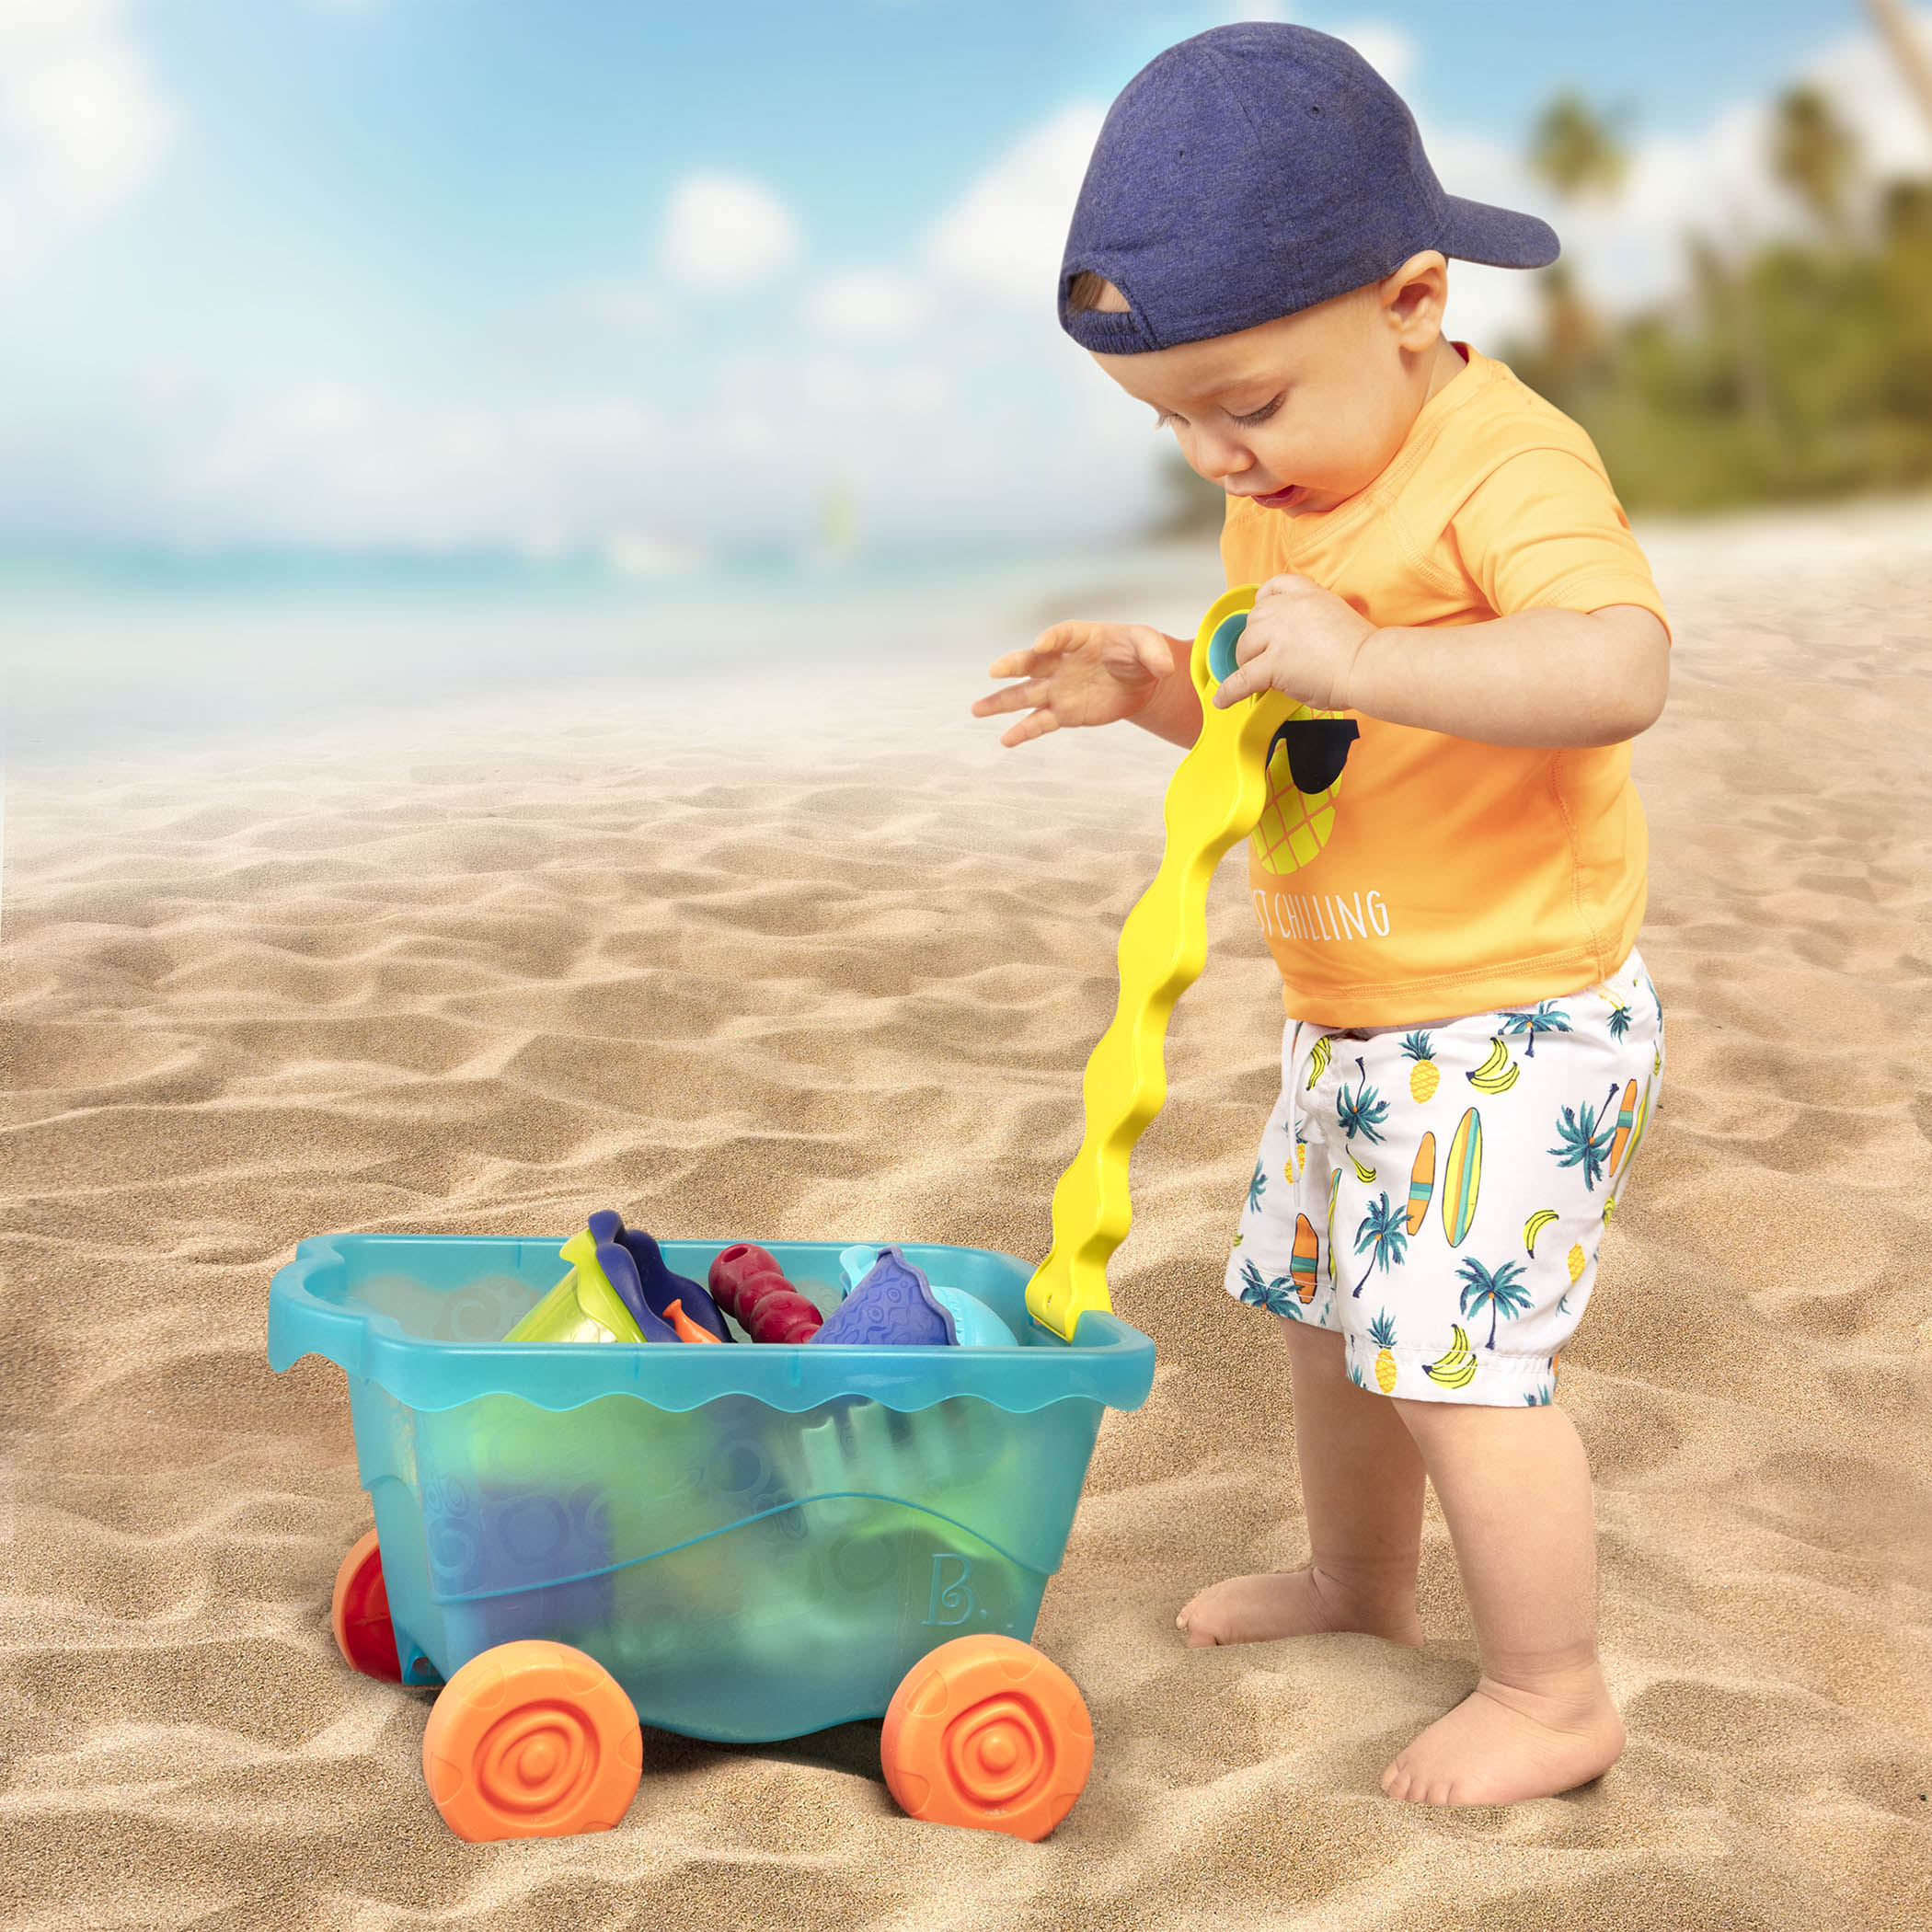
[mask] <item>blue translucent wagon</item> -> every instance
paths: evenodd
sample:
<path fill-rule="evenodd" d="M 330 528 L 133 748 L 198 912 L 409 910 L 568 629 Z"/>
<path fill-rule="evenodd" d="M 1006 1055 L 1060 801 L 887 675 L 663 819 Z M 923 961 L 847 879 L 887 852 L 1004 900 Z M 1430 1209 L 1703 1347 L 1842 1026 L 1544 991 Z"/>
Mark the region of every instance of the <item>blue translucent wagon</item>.
<path fill-rule="evenodd" d="M 906 1259 L 994 1307 L 1019 1340 L 1014 1348 L 504 1343 L 502 1337 L 560 1277 L 559 1240 L 342 1234 L 305 1240 L 271 1284 L 268 1359 L 278 1372 L 313 1352 L 346 1371 L 359 1469 L 376 1523 L 341 1566 L 333 1610 L 337 1638 L 351 1663 L 410 1685 L 443 1685 L 424 1739 L 425 1775 L 444 1818 L 466 1838 L 558 1834 L 615 1824 L 639 1779 L 639 1722 L 709 1741 L 775 1741 L 883 1715 L 887 1782 L 914 1814 L 1039 1837 L 1074 1801 L 1091 1765 L 1091 1732 L 1076 1689 L 1029 1641 L 1047 1580 L 1060 1566 L 1104 1409 L 1139 1408 L 1153 1381 L 1153 1343 L 1110 1313 L 1084 1313 L 1071 1344 L 1028 1317 L 1028 1265 L 989 1249 L 907 1245 Z M 840 1243 L 776 1243 L 772 1254 L 800 1286 L 837 1281 Z M 670 1268 L 700 1280 L 723 1243 L 665 1242 Z"/>

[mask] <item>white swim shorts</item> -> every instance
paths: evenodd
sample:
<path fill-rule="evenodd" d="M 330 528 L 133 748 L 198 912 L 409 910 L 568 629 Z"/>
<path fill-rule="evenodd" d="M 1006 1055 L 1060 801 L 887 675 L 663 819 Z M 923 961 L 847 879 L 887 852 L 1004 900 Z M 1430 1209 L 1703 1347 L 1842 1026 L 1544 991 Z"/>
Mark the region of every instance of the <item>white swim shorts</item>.
<path fill-rule="evenodd" d="M 1635 951 L 1607 982 L 1564 997 L 1408 1028 L 1335 1029 L 1291 1020 L 1283 1032 L 1283 1090 L 1267 1123 L 1226 1274 L 1227 1291 L 1244 1303 L 1344 1335 L 1350 1377 L 1363 1388 L 1404 1398 L 1512 1407 L 1552 1400 L 1558 1354 L 1575 1330 L 1594 1284 L 1599 1243 L 1662 1091 L 1663 1015 L 1650 977 Z"/>

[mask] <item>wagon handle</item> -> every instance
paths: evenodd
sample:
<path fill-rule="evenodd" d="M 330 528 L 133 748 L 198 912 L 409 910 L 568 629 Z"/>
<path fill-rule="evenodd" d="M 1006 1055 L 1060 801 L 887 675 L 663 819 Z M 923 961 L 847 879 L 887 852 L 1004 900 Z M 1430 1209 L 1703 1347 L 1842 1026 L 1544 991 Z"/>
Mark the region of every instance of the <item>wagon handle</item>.
<path fill-rule="evenodd" d="M 1253 830 L 1267 800 L 1266 749 L 1293 707 L 1283 694 L 1267 689 L 1222 710 L 1211 703 L 1213 693 L 1236 666 L 1235 648 L 1258 587 L 1230 589 L 1209 608 L 1197 630 L 1189 666 L 1203 713 L 1201 733 L 1174 773 L 1165 796 L 1166 845 L 1156 875 L 1123 923 L 1118 949 L 1120 989 L 1116 1012 L 1087 1061 L 1083 1086 L 1086 1128 L 1081 1147 L 1056 1184 L 1052 1205 L 1052 1245 L 1026 1289 L 1027 1305 L 1035 1321 L 1070 1341 L 1084 1311 L 1110 1311 L 1106 1264 L 1132 1225 L 1129 1170 L 1132 1149 L 1166 1098 L 1163 1042 L 1174 1003 L 1201 972 L 1206 957 L 1205 906 L 1209 880 L 1228 847 Z"/>

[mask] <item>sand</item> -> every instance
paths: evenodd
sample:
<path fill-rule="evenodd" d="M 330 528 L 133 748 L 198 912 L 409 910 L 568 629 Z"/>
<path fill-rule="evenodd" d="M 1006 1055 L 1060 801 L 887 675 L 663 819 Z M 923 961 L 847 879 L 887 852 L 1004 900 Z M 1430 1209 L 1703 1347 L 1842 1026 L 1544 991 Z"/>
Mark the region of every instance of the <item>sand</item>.
<path fill-rule="evenodd" d="M 1078 1136 L 1078 1072 L 1112 1005 L 1114 934 L 1156 862 L 1168 748 L 1122 729 L 1006 753 L 963 714 L 985 661 L 1041 613 L 1005 590 L 923 640 L 852 646 L 835 676 L 818 659 L 592 702 L 559 664 L 549 688 L 371 721 L 17 761 L 8 795 L 0 1529 L 0 1921 L 12 1927 L 785 1927 L 1910 1928 L 1932 1926 L 1932 506 L 1910 503 L 1651 533 L 1680 635 L 1671 710 L 1638 753 L 1655 841 L 1647 953 L 1670 1014 L 1672 1075 L 1562 1383 L 1599 1478 L 1604 1653 L 1631 1745 L 1599 1785 L 1509 1811 L 1428 1811 L 1381 1799 L 1380 1766 L 1474 1681 L 1472 1640 L 1440 1518 L 1426 1532 L 1423 1654 L 1354 1637 L 1190 1653 L 1171 1628 L 1174 1607 L 1206 1580 L 1301 1557 L 1292 1422 L 1276 1340 L 1218 1287 L 1237 1202 L 1276 1076 L 1278 995 L 1231 862 L 1213 887 L 1211 966 L 1176 1018 L 1168 1109 L 1144 1140 L 1115 1296 L 1160 1351 L 1146 1409 L 1110 1418 L 1037 1640 L 1083 1685 L 1098 1735 L 1092 1784 L 1044 1846 L 906 1822 L 878 1780 L 876 1724 L 757 1750 L 646 1734 L 644 1784 L 621 1829 L 594 1837 L 471 1847 L 442 1828 L 419 1770 L 429 1696 L 351 1675 L 335 1654 L 327 1609 L 338 1558 L 366 1524 L 339 1371 L 313 1361 L 276 1378 L 263 1359 L 268 1280 L 301 1236 L 338 1229 L 550 1234 L 607 1202 L 666 1235 L 827 1238 L 871 1230 L 1041 1254 L 1052 1181 Z M 1181 555 L 1066 590 L 1067 601 L 1182 627 L 1214 588 L 1212 558 Z"/>

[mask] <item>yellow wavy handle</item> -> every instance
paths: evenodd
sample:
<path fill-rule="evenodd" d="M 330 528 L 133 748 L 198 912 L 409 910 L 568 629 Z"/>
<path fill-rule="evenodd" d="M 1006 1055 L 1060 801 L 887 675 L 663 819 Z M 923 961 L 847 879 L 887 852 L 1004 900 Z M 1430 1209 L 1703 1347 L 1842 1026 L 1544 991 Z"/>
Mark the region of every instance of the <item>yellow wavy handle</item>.
<path fill-rule="evenodd" d="M 1218 683 L 1210 657 L 1224 673 L 1233 669 L 1235 625 L 1214 650 L 1216 635 L 1229 619 L 1252 608 L 1256 586 L 1231 589 L 1208 610 L 1196 634 L 1190 672 L 1202 705 L 1202 730 L 1172 776 L 1166 797 L 1167 847 L 1156 877 L 1123 924 L 1119 946 L 1120 992 L 1115 1016 L 1089 1057 L 1084 1081 L 1086 1134 L 1079 1151 L 1056 1185 L 1052 1207 L 1052 1246 L 1026 1289 L 1032 1317 L 1064 1339 L 1072 1340 L 1083 1311 L 1110 1309 L 1105 1267 L 1132 1224 L 1128 1170 L 1133 1148 L 1165 1100 L 1164 1040 L 1173 1005 L 1205 964 L 1205 895 L 1215 867 L 1229 846 L 1253 830 L 1266 801 L 1266 745 L 1294 707 L 1280 693 L 1268 690 L 1223 710 L 1210 701 Z"/>

